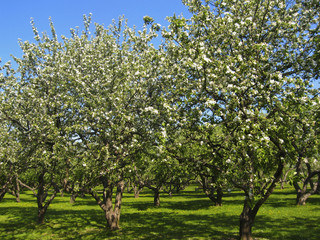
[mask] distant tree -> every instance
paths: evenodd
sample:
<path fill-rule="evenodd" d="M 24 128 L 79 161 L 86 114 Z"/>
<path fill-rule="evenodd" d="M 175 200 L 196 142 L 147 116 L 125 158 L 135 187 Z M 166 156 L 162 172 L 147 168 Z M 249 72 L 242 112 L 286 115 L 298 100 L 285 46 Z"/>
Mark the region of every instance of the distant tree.
<path fill-rule="evenodd" d="M 223 188 L 227 186 L 225 171 L 227 169 L 220 160 L 221 157 L 212 152 L 212 147 L 219 138 L 224 137 L 220 134 L 223 133 L 217 127 L 216 132 L 210 132 L 204 127 L 198 126 L 196 130 L 191 130 L 192 126 L 188 131 L 186 124 L 183 128 L 171 135 L 171 139 L 172 143 L 167 146 L 168 151 L 172 157 L 179 161 L 179 165 L 184 166 L 185 172 L 190 173 L 186 175 L 191 180 L 198 179 L 201 188 L 206 195 L 216 206 L 222 206 Z M 192 125 L 191 121 L 187 122 Z"/>
<path fill-rule="evenodd" d="M 291 136 L 292 140 L 291 141 L 292 147 L 296 154 L 295 172 L 291 179 L 291 181 L 297 193 L 296 203 L 299 205 L 305 205 L 308 198 L 320 190 L 320 166 L 318 161 L 319 153 L 319 138 L 320 130 L 318 122 L 319 122 L 319 96 L 312 96 L 312 92 L 308 95 L 304 96 L 301 100 L 305 104 L 297 109 L 291 109 L 291 112 L 294 113 L 294 118 L 288 119 L 288 132 Z M 291 123 L 295 123 L 292 126 Z"/>
<path fill-rule="evenodd" d="M 140 164 L 137 168 L 139 172 L 142 172 L 140 179 L 143 186 L 151 189 L 154 193 L 154 206 L 160 206 L 160 192 L 167 192 L 171 197 L 173 193 L 176 193 L 184 189 L 188 185 L 191 180 L 195 179 L 194 174 L 189 170 L 187 165 L 182 163 L 177 159 L 170 154 L 166 149 L 161 147 L 161 148 L 156 150 L 151 153 L 149 152 L 140 163 Z"/>

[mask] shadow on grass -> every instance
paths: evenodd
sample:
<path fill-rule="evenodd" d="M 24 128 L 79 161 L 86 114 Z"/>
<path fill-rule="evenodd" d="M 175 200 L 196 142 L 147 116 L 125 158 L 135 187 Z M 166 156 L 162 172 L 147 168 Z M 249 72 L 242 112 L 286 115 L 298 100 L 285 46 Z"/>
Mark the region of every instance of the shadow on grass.
<path fill-rule="evenodd" d="M 219 240 L 226 239 L 236 239 L 238 230 L 239 219 L 238 212 L 233 212 L 228 209 L 243 203 L 242 196 L 236 194 L 224 197 L 225 205 L 218 210 L 213 207 L 209 199 L 203 198 L 187 198 L 183 202 L 184 194 L 180 196 L 168 197 L 162 197 L 162 205 L 158 208 L 153 208 L 152 199 L 148 194 L 148 202 L 144 202 L 143 196 L 139 199 L 131 201 L 128 196 L 123 206 L 123 212 L 121 216 L 121 229 L 115 233 L 107 230 L 103 211 L 98 207 L 93 199 L 89 196 L 77 199 L 76 203 L 72 205 L 68 203 L 69 197 L 55 199 L 53 205 L 49 207 L 46 217 L 46 223 L 42 225 L 35 224 L 37 210 L 35 200 L 34 207 L 25 207 L 21 204 L 7 206 L 0 202 L 0 216 L 6 216 L 5 220 L 0 220 L 0 239 L 215 239 Z M 276 197 L 269 200 L 270 215 L 258 214 L 256 220 L 253 231 L 254 236 L 258 239 L 287 239 L 296 240 L 301 239 L 316 240 L 320 234 L 318 223 L 320 218 L 315 217 L 303 218 L 292 215 L 288 217 L 279 215 L 273 216 L 273 212 L 278 211 L 275 206 L 280 199 Z M 281 196 L 281 205 L 291 208 L 288 204 L 292 199 L 285 194 Z M 315 202 L 320 200 L 315 198 Z"/>
<path fill-rule="evenodd" d="M 319 239 L 320 231 L 318 223 L 320 218 L 314 217 L 307 218 L 294 217 L 289 219 L 284 217 L 276 219 L 265 216 L 257 216 L 255 224 L 253 228 L 254 237 L 266 239 L 284 240 L 288 239 L 293 240 L 315 240 Z"/>
<path fill-rule="evenodd" d="M 183 211 L 184 214 L 173 212 L 166 213 L 157 211 L 155 212 L 144 211 L 123 213 L 121 217 L 121 227 L 123 228 L 116 232 L 111 232 L 106 229 L 106 222 L 103 215 L 103 211 L 98 208 L 92 209 L 78 209 L 80 205 L 87 206 L 93 202 L 88 199 L 81 199 L 78 204 L 60 210 L 53 207 L 48 209 L 46 216 L 46 222 L 42 225 L 35 224 L 37 211 L 36 207 L 20 207 L 20 206 L 5 208 L 0 207 L 0 214 L 7 215 L 7 219 L 4 223 L 0 221 L 0 239 L 82 239 L 186 239 L 190 238 L 215 239 L 227 239 L 230 233 L 223 230 L 219 230 L 219 226 L 223 229 L 228 224 L 231 226 L 237 222 L 232 217 L 224 214 L 214 215 L 208 215 L 188 214 L 188 211 Z M 184 203 L 185 210 L 191 210 L 196 202 L 192 201 L 188 203 Z M 163 203 L 168 207 L 172 208 L 179 207 L 175 203 Z M 136 204 L 127 204 L 127 208 L 131 210 L 137 209 Z M 198 203 L 197 209 L 203 205 Z"/>
<path fill-rule="evenodd" d="M 128 226 L 120 231 L 121 236 L 125 239 L 192 239 L 190 238 L 199 239 L 225 239 L 237 236 L 232 236 L 232 231 L 227 232 L 223 230 L 225 225 L 234 223 L 234 219 L 231 217 L 224 214 L 208 215 L 189 214 L 187 213 L 183 214 L 165 213 L 158 212 L 154 213 L 143 214 L 137 213 L 128 213 L 123 216 L 123 222 L 126 221 Z"/>

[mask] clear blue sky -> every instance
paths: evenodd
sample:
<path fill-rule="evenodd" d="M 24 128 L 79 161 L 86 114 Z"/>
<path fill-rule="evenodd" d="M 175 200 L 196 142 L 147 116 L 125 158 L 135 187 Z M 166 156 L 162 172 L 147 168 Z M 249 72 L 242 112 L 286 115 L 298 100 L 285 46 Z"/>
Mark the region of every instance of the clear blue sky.
<path fill-rule="evenodd" d="M 18 43 L 18 39 L 33 41 L 33 34 L 29 19 L 33 18 L 37 27 L 39 32 L 46 32 L 50 33 L 49 21 L 49 17 L 51 17 L 55 26 L 58 35 L 70 36 L 69 32 L 70 28 L 83 27 L 83 15 L 92 13 L 92 21 L 107 26 L 112 23 L 112 19 L 118 19 L 119 16 L 124 15 L 128 20 L 130 26 L 134 25 L 141 30 L 143 23 L 143 16 L 147 15 L 153 17 L 155 21 L 163 26 L 167 26 L 168 24 L 165 18 L 174 14 L 180 15 L 182 12 L 184 16 L 190 16 L 186 7 L 182 4 L 181 0 L 0 0 L 0 57 L 2 61 L 1 65 L 8 60 L 12 60 L 10 54 L 21 57 L 21 52 Z"/>

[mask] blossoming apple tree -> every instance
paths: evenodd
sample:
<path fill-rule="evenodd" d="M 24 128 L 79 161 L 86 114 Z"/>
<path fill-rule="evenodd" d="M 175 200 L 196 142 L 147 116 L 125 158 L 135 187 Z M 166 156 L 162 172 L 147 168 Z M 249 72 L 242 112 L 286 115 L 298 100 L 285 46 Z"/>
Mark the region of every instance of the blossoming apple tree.
<path fill-rule="evenodd" d="M 195 131 L 212 132 L 218 127 L 223 131 L 224 137 L 213 141 L 204 136 L 200 141 L 211 143 L 212 155 L 219 155 L 219 165 L 228 164 L 227 177 L 231 183 L 244 191 L 245 197 L 243 210 L 240 216 L 240 239 L 252 239 L 251 230 L 258 210 L 271 194 L 281 176 L 285 163 L 292 161 L 294 153 L 290 144 L 290 138 L 286 131 L 286 124 L 282 120 L 292 105 L 305 104 L 298 99 L 307 96 L 308 92 L 302 92 L 303 96 L 294 94 L 294 87 L 301 81 L 308 86 L 314 75 L 312 73 L 316 65 L 312 56 L 315 52 L 316 46 L 314 38 L 319 36 L 319 4 L 313 1 L 284 1 L 280 0 L 258 1 L 242 0 L 244 1 L 184 0 L 193 15 L 189 20 L 182 17 L 171 17 L 168 31 L 162 33 L 168 41 L 168 53 L 175 56 L 174 61 L 179 63 L 180 69 L 175 86 L 177 104 L 185 111 Z"/>

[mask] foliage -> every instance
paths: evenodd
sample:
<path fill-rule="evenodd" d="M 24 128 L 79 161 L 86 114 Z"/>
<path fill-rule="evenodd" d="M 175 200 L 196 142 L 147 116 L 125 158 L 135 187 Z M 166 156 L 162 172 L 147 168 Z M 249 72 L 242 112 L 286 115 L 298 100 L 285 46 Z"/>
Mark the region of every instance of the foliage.
<path fill-rule="evenodd" d="M 319 92 L 311 84 L 319 77 L 319 2 L 308 0 L 269 0 L 265 1 L 245 0 L 183 0 L 193 16 L 189 19 L 175 15 L 168 18 L 170 24 L 168 29 L 162 28 L 163 43 L 156 49 L 151 43 L 161 29 L 151 16 L 144 16 L 144 27 L 140 32 L 128 27 L 123 17 L 106 28 L 96 23 L 91 34 L 91 15 L 84 17 L 84 30 L 71 29 L 71 37 L 58 37 L 50 20 L 51 38 L 45 32 L 41 37 L 32 20 L 32 26 L 35 36 L 33 42 L 19 42 L 23 52 L 22 59 L 14 57 L 17 69 L 7 63 L 0 67 L 0 133 L 1 183 L 3 187 L 13 176 L 17 176 L 33 190 L 37 189 L 38 211 L 43 215 L 58 191 L 70 189 L 90 193 L 105 212 L 107 221 L 113 213 L 119 221 L 122 196 L 125 181 L 144 182 L 160 188 L 171 183 L 178 187 L 185 184 L 197 175 L 216 190 L 231 185 L 242 190 L 246 196 L 241 217 L 240 235 L 244 239 L 251 239 L 251 229 L 258 211 L 270 196 L 280 179 L 285 166 L 296 166 L 296 173 L 292 179 L 297 186 L 298 180 L 307 179 L 307 184 L 315 186 L 314 176 L 320 176 L 317 164 L 310 165 L 319 155 Z M 302 161 L 306 161 L 307 175 L 303 176 Z M 113 209 L 112 196 L 117 185 L 116 201 Z M 100 197 L 95 189 L 102 184 L 104 188 Z M 45 201 L 50 192 L 51 198 Z"/>
<path fill-rule="evenodd" d="M 287 130 L 287 123 L 295 117 L 292 109 L 302 107 L 309 95 L 310 81 L 314 79 L 313 71 L 316 66 L 313 57 L 316 51 L 315 38 L 319 36 L 319 5 L 313 1 L 210 1 L 190 0 L 185 2 L 193 16 L 189 19 L 174 16 L 169 18 L 170 24 L 168 31 L 162 31 L 167 41 L 168 54 L 173 56 L 172 61 L 179 64 L 175 84 L 175 101 L 188 120 L 182 128 L 195 131 L 200 136 L 199 141 L 209 144 L 213 156 L 218 154 L 218 167 L 227 166 L 226 179 L 245 192 L 246 198 L 240 224 L 241 239 L 251 239 L 251 228 L 258 210 L 270 195 L 280 179 L 285 164 L 295 162 L 297 154 L 293 150 L 292 139 Z M 215 129 L 223 130 L 223 138 L 210 139 Z"/>

